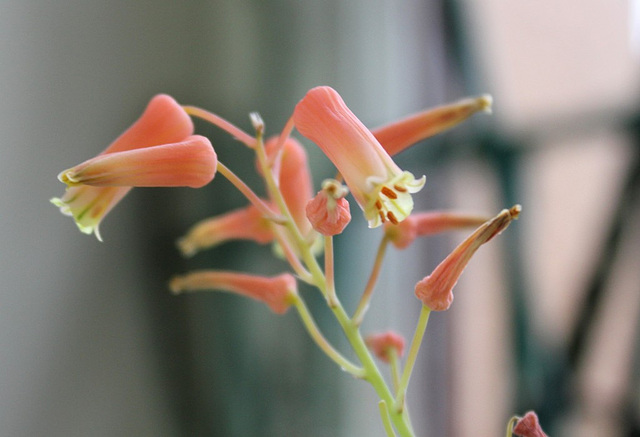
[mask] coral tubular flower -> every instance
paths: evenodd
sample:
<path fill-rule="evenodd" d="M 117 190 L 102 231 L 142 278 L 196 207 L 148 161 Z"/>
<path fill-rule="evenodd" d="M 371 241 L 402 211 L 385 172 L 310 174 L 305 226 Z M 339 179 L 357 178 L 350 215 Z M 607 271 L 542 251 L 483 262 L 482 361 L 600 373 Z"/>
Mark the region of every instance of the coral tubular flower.
<path fill-rule="evenodd" d="M 314 229 L 323 235 L 330 236 L 340 234 L 351 220 L 350 210 L 348 201 L 344 197 L 348 194 L 348 189 L 335 180 L 330 179 L 323 182 L 322 188 L 313 199 L 308 202 L 306 208 L 306 214 Z"/>
<path fill-rule="evenodd" d="M 373 135 L 349 109 L 336 91 L 327 86 L 312 88 L 294 109 L 293 119 L 296 127 L 301 134 L 317 144 L 338 169 L 356 200 L 362 209 L 370 227 L 376 227 L 387 221 L 394 223 L 400 222 L 408 216 L 413 208 L 413 201 L 411 194 L 420 190 L 424 185 L 424 177 L 417 179 L 410 173 L 399 168 Z"/>
<path fill-rule="evenodd" d="M 150 102 L 140 118 L 123 133 L 106 149 L 102 153 L 102 155 L 118 152 L 180 142 L 184 140 L 193 133 L 193 124 L 190 118 L 178 103 L 168 95 L 157 95 Z M 69 187 L 61 198 L 55 198 L 50 201 L 59 207 L 63 214 L 72 216 L 81 232 L 88 234 L 94 233 L 100 241 L 99 225 L 108 212 L 128 193 L 131 188 L 127 186 L 117 187 L 93 187 L 83 186 Z"/>
<path fill-rule="evenodd" d="M 272 277 L 267 277 L 224 271 L 205 270 L 207 271 L 195 271 L 182 276 L 176 276 L 170 282 L 170 288 L 174 294 L 179 294 L 184 292 L 206 290 L 216 290 L 237 293 L 263 302 L 268 305 L 273 312 L 279 314 L 284 314 L 292 304 L 297 292 L 297 284 L 295 279 L 291 274 L 285 273 Z"/>
<path fill-rule="evenodd" d="M 521 210 L 520 204 L 509 209 L 501 211 L 498 215 L 481 226 L 440 263 L 432 273 L 417 283 L 415 287 L 415 294 L 426 306 L 435 311 L 443 311 L 449 308 L 453 300 L 453 294 L 452 290 L 470 259 L 480 246 L 489 241 L 507 227 L 511 221 L 517 218 Z"/>
<path fill-rule="evenodd" d="M 210 248 L 227 241 L 235 239 L 242 239 L 254 241 L 264 245 L 274 239 L 269 220 L 264 217 L 257 207 L 251 205 L 246 207 L 204 220 L 193 226 L 184 237 L 179 240 L 177 244 L 182 254 L 189 257 L 194 255 L 199 251 Z"/>
<path fill-rule="evenodd" d="M 385 362 L 390 363 L 390 351 L 394 349 L 398 357 L 402 357 L 405 345 L 405 341 L 402 336 L 392 331 L 389 331 L 384 333 L 368 335 L 365 341 L 367 346 L 378 358 Z"/>
<path fill-rule="evenodd" d="M 385 224 L 385 233 L 390 242 L 398 249 L 404 249 L 411 245 L 416 238 L 424 236 L 436 234 L 445 231 L 479 226 L 485 222 L 487 218 L 482 216 L 470 215 L 451 212 L 437 211 L 427 212 L 414 213 L 402 222 L 396 225 Z"/>
<path fill-rule="evenodd" d="M 202 187 L 210 182 L 215 174 L 217 162 L 216 154 L 207 138 L 202 136 L 194 135 L 181 142 L 111 153 L 103 154 L 97 156 L 61 173 L 58 178 L 70 187 L 85 185 L 101 187 L 119 186 L 138 187 L 162 187 L 185 186 L 196 188 Z"/>
<path fill-rule="evenodd" d="M 303 146 L 296 140 L 288 137 L 280 149 L 278 149 L 278 137 L 267 140 L 265 147 L 269 159 L 275 161 L 275 171 L 280 191 L 290 213 L 302 235 L 310 242 L 318 235 L 313 232 L 311 224 L 307 218 L 305 210 L 307 202 L 313 197 L 313 185 L 306 152 Z"/>
<path fill-rule="evenodd" d="M 483 95 L 478 97 L 464 99 L 454 103 L 426 110 L 372 131 L 373 134 L 388 154 L 392 156 L 406 149 L 419 141 L 435 135 L 460 123 L 479 111 L 491 112 L 492 97 L 488 95 Z"/>
<path fill-rule="evenodd" d="M 547 437 L 547 435 L 542 429 L 539 423 L 538 417 L 535 412 L 529 411 L 521 418 L 517 421 L 513 429 L 513 433 L 521 437 Z"/>

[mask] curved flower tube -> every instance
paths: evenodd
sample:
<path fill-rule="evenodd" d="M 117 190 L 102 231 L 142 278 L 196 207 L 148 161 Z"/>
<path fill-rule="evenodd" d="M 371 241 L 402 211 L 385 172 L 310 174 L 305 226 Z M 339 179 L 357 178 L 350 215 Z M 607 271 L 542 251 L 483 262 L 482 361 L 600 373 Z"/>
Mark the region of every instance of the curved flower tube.
<path fill-rule="evenodd" d="M 237 293 L 263 302 L 268 305 L 273 312 L 279 314 L 284 314 L 294 302 L 297 291 L 297 283 L 293 275 L 286 273 L 272 277 L 268 277 L 224 271 L 204 270 L 189 273 L 182 276 L 176 276 L 170 282 L 170 288 L 174 294 L 192 291 L 211 290 L 217 290 Z"/>
<path fill-rule="evenodd" d="M 130 150 L 180 142 L 193 134 L 193 124 L 189 116 L 173 98 L 167 95 L 157 95 L 151 100 L 140 118 L 123 133 L 108 147 L 100 154 L 103 155 Z M 94 233 L 100 241 L 99 225 L 108 212 L 129 192 L 131 186 L 107 187 L 94 187 L 83 185 L 68 188 L 61 198 L 54 198 L 50 201 L 58 206 L 63 214 L 72 216 L 81 232 L 88 234 Z"/>
<path fill-rule="evenodd" d="M 408 216 L 413 208 L 413 201 L 411 194 L 419 191 L 424 186 L 425 178 L 416 179 L 410 172 L 402 171 L 395 163 L 374 136 L 350 110 L 336 91 L 329 87 L 323 86 L 311 89 L 297 105 L 293 114 L 294 123 L 300 133 L 317 144 L 338 169 L 356 200 L 362 209 L 370 227 L 376 227 L 387 221 L 394 223 L 400 222 Z"/>

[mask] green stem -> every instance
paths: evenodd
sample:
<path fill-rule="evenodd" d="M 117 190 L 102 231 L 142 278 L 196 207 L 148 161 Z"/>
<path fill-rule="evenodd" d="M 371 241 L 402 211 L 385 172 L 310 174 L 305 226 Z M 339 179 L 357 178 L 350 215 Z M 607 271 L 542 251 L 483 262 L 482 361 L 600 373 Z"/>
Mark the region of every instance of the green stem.
<path fill-rule="evenodd" d="M 514 416 L 512 417 L 511 417 L 507 424 L 506 437 L 512 437 L 513 435 L 513 428 L 515 424 L 518 420 L 519 419 L 518 416 Z"/>
<path fill-rule="evenodd" d="M 338 301 L 335 289 L 334 270 L 334 261 L 333 236 L 324 236 L 325 248 L 325 278 L 327 286 L 327 300 L 330 307 L 332 308 L 338 304 Z"/>
<path fill-rule="evenodd" d="M 274 217 L 273 213 L 268 207 L 262 199 L 254 193 L 248 185 L 247 185 L 225 165 L 222 162 L 218 161 L 217 166 L 217 171 L 221 174 L 228 180 L 255 206 L 259 209 L 262 214 L 268 218 Z"/>
<path fill-rule="evenodd" d="M 394 411 L 401 412 L 404 410 L 407 388 L 423 338 L 427 325 L 431 309 L 425 305 L 423 305 L 412 341 L 400 382 L 397 390 L 396 399 L 394 406 Z"/>
<path fill-rule="evenodd" d="M 218 116 L 210 112 L 200 108 L 192 106 L 183 106 L 183 108 L 187 114 L 200 118 L 224 130 L 249 147 L 254 148 L 256 143 L 256 139 L 229 122 Z"/>
<path fill-rule="evenodd" d="M 389 414 L 389 410 L 388 406 L 384 400 L 380 400 L 378 404 L 380 410 L 380 414 L 382 419 L 384 428 L 388 437 L 397 437 L 394 430 L 390 420 Z"/>
<path fill-rule="evenodd" d="M 326 339 L 322 334 L 314 321 L 312 316 L 302 299 L 296 295 L 293 304 L 297 310 L 305 327 L 312 338 L 324 353 L 341 367 L 345 371 L 351 374 L 357 378 L 362 378 L 364 375 L 364 369 L 361 368 L 352 363 L 340 354 Z"/>
<path fill-rule="evenodd" d="M 354 351 L 361 362 L 365 371 L 365 379 L 371 384 L 381 400 L 385 401 L 387 405 L 395 405 L 395 400 L 366 345 L 357 325 L 350 319 L 343 307 L 338 300 L 338 306 L 331 308 L 342 328 Z M 398 411 L 394 409 L 388 412 L 396 429 L 402 437 L 413 437 L 414 435 L 408 416 L 405 411 Z"/>
<path fill-rule="evenodd" d="M 373 291 L 380 273 L 382 264 L 388 243 L 389 241 L 385 233 L 385 235 L 380 242 L 377 253 L 371 273 L 368 281 L 359 303 L 353 316 L 353 321 L 357 326 L 361 325 L 369 305 Z"/>

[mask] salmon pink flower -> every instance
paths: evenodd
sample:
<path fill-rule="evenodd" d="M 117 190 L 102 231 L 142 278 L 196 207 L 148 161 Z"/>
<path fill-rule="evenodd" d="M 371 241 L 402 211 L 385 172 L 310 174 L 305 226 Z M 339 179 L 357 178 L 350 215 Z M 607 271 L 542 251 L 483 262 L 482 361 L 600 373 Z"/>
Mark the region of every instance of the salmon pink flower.
<path fill-rule="evenodd" d="M 279 139 L 275 137 L 268 140 L 265 145 L 268 158 L 274 161 L 274 171 L 276 175 L 279 188 L 286 205 L 296 225 L 305 239 L 311 243 L 317 236 L 307 218 L 305 209 L 307 203 L 313 196 L 313 185 L 306 152 L 303 146 L 293 138 L 287 138 L 282 147 L 278 148 Z"/>
<path fill-rule="evenodd" d="M 449 212 L 439 211 L 427 212 L 414 213 L 402 222 L 395 226 L 388 223 L 385 224 L 385 233 L 390 242 L 398 249 L 406 249 L 416 238 L 456 229 L 460 229 L 468 227 L 476 227 L 484 223 L 487 219 L 486 217 Z"/>
<path fill-rule="evenodd" d="M 217 162 L 216 154 L 207 138 L 195 134 L 178 143 L 167 144 L 104 154 L 99 155 L 61 173 L 58 178 L 70 187 L 85 185 L 100 187 L 161 187 L 184 186 L 196 188 L 202 187 L 212 180 L 215 174 Z"/>
<path fill-rule="evenodd" d="M 322 185 L 322 190 L 318 192 L 316 196 L 307 203 L 306 210 L 306 214 L 314 229 L 323 235 L 330 236 L 340 234 L 351 220 L 350 210 L 348 201 L 344 197 L 348 194 L 348 189 L 335 180 L 330 179 L 324 181 Z"/>
<path fill-rule="evenodd" d="M 114 141 L 101 155 L 179 142 L 183 141 L 193 133 L 193 124 L 188 115 L 174 99 L 166 95 L 158 95 L 152 99 L 139 119 Z M 97 187 L 82 185 L 67 188 L 63 196 L 50 200 L 58 207 L 62 213 L 73 217 L 79 229 L 84 233 L 89 234 L 94 233 L 100 240 L 99 224 L 106 215 L 130 190 L 131 186 L 117 186 Z"/>
<path fill-rule="evenodd" d="M 404 150 L 419 141 L 435 135 L 460 123 L 478 111 L 491 112 L 492 97 L 488 95 L 483 95 L 478 97 L 464 99 L 454 103 L 433 108 L 418 113 L 372 131 L 373 134 L 388 154 L 392 156 Z"/>
<path fill-rule="evenodd" d="M 368 335 L 365 341 L 368 347 L 378 358 L 385 362 L 390 363 L 390 351 L 394 350 L 398 357 L 402 357 L 405 345 L 405 341 L 402 336 L 392 331 L 389 331 L 384 333 Z"/>
<path fill-rule="evenodd" d="M 513 433 L 521 437 L 547 437 L 547 435 L 542 429 L 539 423 L 538 417 L 535 412 L 529 410 L 524 417 L 518 419 L 513 429 Z"/>
<path fill-rule="evenodd" d="M 235 239 L 242 239 L 255 241 L 262 244 L 268 243 L 275 238 L 271 228 L 270 220 L 264 217 L 257 207 L 250 205 L 250 206 L 232 211 L 224 214 L 203 220 L 192 227 L 185 236 L 178 241 L 178 246 L 184 256 L 192 256 L 199 251 L 210 248 L 227 241 Z"/>
<path fill-rule="evenodd" d="M 338 169 L 356 200 L 362 209 L 370 227 L 376 227 L 387 221 L 394 223 L 400 222 L 408 216 L 413 208 L 413 201 L 411 194 L 420 190 L 424 185 L 424 177 L 417 179 L 409 172 L 401 170 L 390 157 L 373 135 L 350 110 L 336 91 L 328 86 L 312 88 L 295 108 L 293 116 L 294 124 L 301 134 L 317 144 Z"/>
<path fill-rule="evenodd" d="M 470 259 L 480 246 L 489 241 L 505 229 L 513 220 L 518 218 L 521 208 L 519 204 L 510 209 L 501 211 L 498 215 L 481 226 L 440 263 L 432 273 L 417 283 L 415 287 L 415 294 L 425 305 L 434 311 L 443 311 L 449 308 L 453 300 L 453 294 L 452 290 Z"/>
<path fill-rule="evenodd" d="M 295 278 L 290 274 L 286 273 L 273 277 L 267 277 L 224 271 L 204 270 L 206 271 L 195 271 L 182 276 L 176 276 L 170 282 L 170 289 L 176 294 L 192 291 L 209 290 L 216 290 L 237 293 L 263 302 L 269 306 L 272 311 L 278 314 L 285 313 L 294 300 L 297 293 L 297 284 Z"/>

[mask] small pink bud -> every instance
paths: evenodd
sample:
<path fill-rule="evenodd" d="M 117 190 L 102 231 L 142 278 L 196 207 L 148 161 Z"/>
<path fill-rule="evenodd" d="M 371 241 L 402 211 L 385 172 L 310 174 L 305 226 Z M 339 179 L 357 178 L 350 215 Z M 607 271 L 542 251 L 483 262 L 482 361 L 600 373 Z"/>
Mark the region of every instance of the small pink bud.
<path fill-rule="evenodd" d="M 521 437 L 547 437 L 547 435 L 542 429 L 539 423 L 538 417 L 534 411 L 529 411 L 521 418 L 517 421 L 513 429 L 513 433 Z"/>
<path fill-rule="evenodd" d="M 191 291 L 216 290 L 237 293 L 263 302 L 269 306 L 272 311 L 278 314 L 284 314 L 292 303 L 292 297 L 297 295 L 297 284 L 295 278 L 290 274 L 286 273 L 273 277 L 267 277 L 223 271 L 204 270 L 206 271 L 195 271 L 182 276 L 176 276 L 170 280 L 170 289 L 175 294 Z"/>
<path fill-rule="evenodd" d="M 424 236 L 431 235 L 446 231 L 471 227 L 476 227 L 487 221 L 486 217 L 462 214 L 452 212 L 434 211 L 428 212 L 414 213 L 401 222 L 396 225 L 389 223 L 385 223 L 385 232 L 391 243 L 398 249 L 404 249 L 411 245 L 416 238 Z"/>
<path fill-rule="evenodd" d="M 368 347 L 374 354 L 377 357 L 381 360 L 388 363 L 390 360 L 390 351 L 394 349 L 398 357 L 402 357 L 405 345 L 405 340 L 401 335 L 392 331 L 388 331 L 383 333 L 369 335 L 365 340 Z"/>
<path fill-rule="evenodd" d="M 470 259 L 480 246 L 489 241 L 507 227 L 511 221 L 517 218 L 521 210 L 520 204 L 509 209 L 501 211 L 498 215 L 481 226 L 440 263 L 432 273 L 417 283 L 415 287 L 415 295 L 428 307 L 434 311 L 443 311 L 449 308 L 453 300 L 453 294 L 452 290 Z"/>
<path fill-rule="evenodd" d="M 323 235 L 330 236 L 340 234 L 351 220 L 350 210 L 348 201 L 344 198 L 348 192 L 348 189 L 335 180 L 329 179 L 323 182 L 322 188 L 313 199 L 308 202 L 306 206 L 306 214 L 314 229 Z"/>

